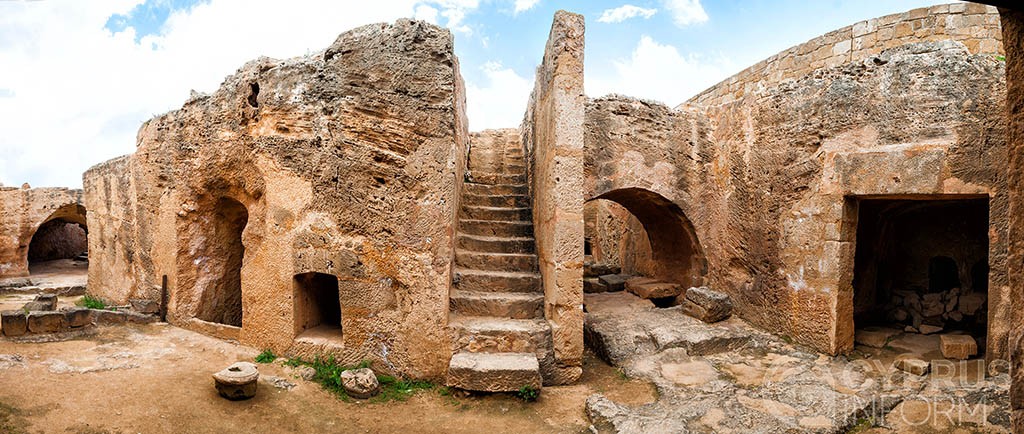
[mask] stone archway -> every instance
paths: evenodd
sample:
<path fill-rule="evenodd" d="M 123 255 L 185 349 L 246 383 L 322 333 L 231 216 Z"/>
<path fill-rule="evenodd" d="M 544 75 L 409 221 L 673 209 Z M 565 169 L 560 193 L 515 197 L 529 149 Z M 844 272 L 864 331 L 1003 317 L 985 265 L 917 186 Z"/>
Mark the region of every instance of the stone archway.
<path fill-rule="evenodd" d="M 64 205 L 56 209 L 37 226 L 28 237 L 25 250 L 25 262 L 30 268 L 35 265 L 58 260 L 76 258 L 88 251 L 86 213 L 84 206 L 76 203 Z"/>
<path fill-rule="evenodd" d="M 658 193 L 642 188 L 631 187 L 612 190 L 601 194 L 587 201 L 604 200 L 612 201 L 623 207 L 639 221 L 646 233 L 650 248 L 650 265 L 648 271 L 654 278 L 679 283 L 685 286 L 702 286 L 706 269 L 706 259 L 692 223 L 679 206 Z"/>

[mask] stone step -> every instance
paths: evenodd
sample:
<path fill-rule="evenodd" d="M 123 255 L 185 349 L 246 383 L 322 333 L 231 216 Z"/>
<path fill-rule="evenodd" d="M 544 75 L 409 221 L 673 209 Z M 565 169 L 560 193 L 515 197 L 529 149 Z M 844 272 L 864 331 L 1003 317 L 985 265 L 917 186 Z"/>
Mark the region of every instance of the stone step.
<path fill-rule="evenodd" d="M 532 221 L 508 221 L 486 220 L 464 219 L 459 221 L 459 232 L 472 235 L 507 237 L 528 237 L 533 235 L 533 226 Z"/>
<path fill-rule="evenodd" d="M 529 197 L 525 195 L 479 195 L 467 193 L 463 195 L 462 202 L 463 206 L 480 206 L 503 207 L 530 207 L 530 202 Z"/>
<path fill-rule="evenodd" d="M 524 184 L 490 184 L 468 183 L 464 183 L 463 188 L 464 193 L 480 195 L 524 195 L 528 194 L 528 187 Z"/>
<path fill-rule="evenodd" d="M 481 172 L 471 172 L 471 176 L 472 182 L 476 183 L 496 185 L 497 184 L 525 184 L 527 180 L 524 173 L 507 174 L 503 173 Z"/>
<path fill-rule="evenodd" d="M 545 354 L 550 346 L 551 329 L 546 320 L 541 318 L 535 319 L 522 319 L 491 317 L 464 316 L 453 313 L 450 318 L 449 325 L 453 346 L 453 352 L 463 351 L 468 352 L 525 352 Z"/>
<path fill-rule="evenodd" d="M 456 268 L 456 282 L 454 286 L 460 290 L 471 291 L 504 292 L 538 292 L 542 291 L 540 274 L 530 272 L 507 272 L 479 270 Z"/>
<path fill-rule="evenodd" d="M 457 248 L 475 252 L 488 253 L 535 253 L 535 240 L 531 237 L 499 237 L 477 236 L 465 234 L 459 234 L 457 237 Z"/>
<path fill-rule="evenodd" d="M 515 319 L 525 319 L 544 318 L 544 297 L 542 293 L 507 293 L 463 291 L 453 291 L 450 297 L 450 306 L 452 311 L 460 315 L 493 317 Z"/>
<path fill-rule="evenodd" d="M 541 378 L 538 360 L 534 354 L 526 353 L 499 353 L 493 354 L 471 353 L 457 353 L 452 358 L 449 365 L 447 377 L 447 386 L 467 390 L 489 392 L 515 392 L 526 386 L 539 390 L 541 386 Z"/>
<path fill-rule="evenodd" d="M 506 271 L 533 272 L 537 271 L 538 262 L 537 255 L 530 253 L 483 253 L 456 249 L 456 265 L 460 267 L 471 269 L 497 271 Z"/>
<path fill-rule="evenodd" d="M 532 219 L 532 208 L 524 207 L 517 208 L 503 207 L 475 206 L 463 206 L 460 214 L 460 218 L 487 220 L 522 221 L 528 221 Z"/>

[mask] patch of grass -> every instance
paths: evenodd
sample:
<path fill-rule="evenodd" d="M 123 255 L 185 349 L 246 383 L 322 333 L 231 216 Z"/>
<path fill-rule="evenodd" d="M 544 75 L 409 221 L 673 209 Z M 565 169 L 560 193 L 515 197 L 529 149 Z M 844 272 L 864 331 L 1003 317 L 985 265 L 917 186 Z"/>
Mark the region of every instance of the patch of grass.
<path fill-rule="evenodd" d="M 263 364 L 271 363 L 278 358 L 270 349 L 267 349 L 255 357 L 255 362 Z"/>
<path fill-rule="evenodd" d="M 77 305 L 88 308 L 93 309 L 107 309 L 108 307 L 106 303 L 102 300 L 96 297 L 87 294 L 80 299 L 77 303 Z"/>
<path fill-rule="evenodd" d="M 365 360 L 354 366 L 339 365 L 333 356 L 332 356 L 326 359 L 318 357 L 312 361 L 308 361 L 297 358 L 289 359 L 286 364 L 293 367 L 302 366 L 310 366 L 317 372 L 312 381 L 317 382 L 325 389 L 333 393 L 341 399 L 347 401 L 351 399 L 345 391 L 341 381 L 341 373 L 346 370 L 368 368 L 371 364 L 370 360 Z M 376 375 L 381 387 L 380 393 L 368 400 L 376 403 L 392 401 L 403 401 L 421 390 L 432 390 L 438 388 L 436 384 L 426 381 L 404 380 L 389 375 Z"/>
<path fill-rule="evenodd" d="M 793 338 L 787 335 L 781 335 L 780 338 L 786 343 L 792 345 L 794 344 L 794 342 Z"/>
<path fill-rule="evenodd" d="M 539 398 L 540 394 L 540 389 L 534 387 L 529 385 L 523 385 L 515 394 L 516 397 L 527 402 L 534 402 Z"/>
<path fill-rule="evenodd" d="M 621 367 L 618 367 L 614 369 L 616 373 L 618 378 L 623 381 L 629 381 L 629 378 Z"/>
<path fill-rule="evenodd" d="M 873 419 L 869 418 L 859 418 L 856 422 L 847 432 L 847 434 L 852 434 L 861 433 L 871 429 L 874 425 Z"/>
<path fill-rule="evenodd" d="M 1006 59 L 1005 56 L 1001 55 L 997 55 L 995 56 L 996 60 L 1000 61 L 1005 62 Z"/>

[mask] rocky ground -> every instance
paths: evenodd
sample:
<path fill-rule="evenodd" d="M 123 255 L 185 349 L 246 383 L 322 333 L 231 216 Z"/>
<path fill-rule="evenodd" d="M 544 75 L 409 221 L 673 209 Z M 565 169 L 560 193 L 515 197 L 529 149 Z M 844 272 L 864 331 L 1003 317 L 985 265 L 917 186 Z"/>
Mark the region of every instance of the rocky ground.
<path fill-rule="evenodd" d="M 586 295 L 586 340 L 601 357 L 622 368 L 628 377 L 654 382 L 660 395 L 655 402 L 638 406 L 624 405 L 599 394 L 587 398 L 586 410 L 595 427 L 602 432 L 706 432 L 710 433 L 855 432 L 1008 432 L 1008 375 L 986 377 L 979 361 L 949 362 L 934 354 L 934 336 L 909 335 L 879 349 L 860 347 L 849 357 L 827 357 L 756 330 L 735 317 L 709 326 L 682 314 L 679 308 L 655 308 L 651 303 L 624 292 Z M 919 377 L 893 368 L 893 360 L 908 353 L 932 361 L 932 373 Z"/>
<path fill-rule="evenodd" d="M 589 423 L 583 410 L 585 398 L 596 392 L 624 405 L 644 405 L 657 397 L 653 386 L 641 380 L 631 380 L 591 355 L 586 359 L 583 379 L 576 385 L 544 388 L 538 402 L 528 403 L 506 394 L 459 396 L 445 395 L 436 390 L 421 391 L 404 402 L 342 401 L 314 383 L 302 380 L 291 368 L 278 364 L 259 364 L 261 376 L 257 397 L 246 401 L 229 401 L 217 396 L 211 374 L 239 360 L 250 361 L 260 351 L 160 323 L 148 325 L 97 327 L 68 341 L 44 343 L 18 343 L 0 338 L 0 433 L 188 433 L 429 432 L 587 432 Z"/>

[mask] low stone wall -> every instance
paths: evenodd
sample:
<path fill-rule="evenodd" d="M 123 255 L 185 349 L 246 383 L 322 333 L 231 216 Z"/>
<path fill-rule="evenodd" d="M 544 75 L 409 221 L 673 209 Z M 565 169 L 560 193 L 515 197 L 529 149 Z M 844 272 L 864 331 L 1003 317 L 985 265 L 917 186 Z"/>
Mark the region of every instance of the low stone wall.
<path fill-rule="evenodd" d="M 751 66 L 731 77 L 691 98 L 687 103 L 708 106 L 734 101 L 749 93 L 762 91 L 785 80 L 797 79 L 818 70 L 836 66 L 875 55 L 887 49 L 917 42 L 952 40 L 962 42 L 972 54 L 1003 54 L 999 12 L 994 6 L 963 2 L 915 9 L 902 13 L 875 18 L 844 27 L 783 51 Z"/>
<path fill-rule="evenodd" d="M 116 325 L 128 322 L 137 323 L 150 323 L 156 321 L 156 316 L 127 311 L 105 310 L 82 308 L 71 308 L 57 311 L 34 311 L 16 310 L 0 312 L 0 335 L 10 338 L 35 335 L 61 333 L 74 331 L 100 325 Z"/>

